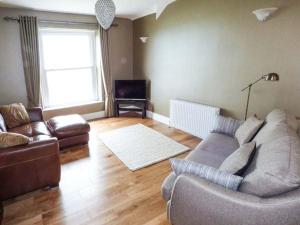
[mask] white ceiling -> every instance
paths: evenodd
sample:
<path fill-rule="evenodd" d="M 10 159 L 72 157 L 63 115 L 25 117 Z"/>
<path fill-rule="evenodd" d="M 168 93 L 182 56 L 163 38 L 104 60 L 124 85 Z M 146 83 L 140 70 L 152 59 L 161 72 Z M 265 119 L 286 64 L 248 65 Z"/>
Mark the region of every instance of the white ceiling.
<path fill-rule="evenodd" d="M 7 7 L 15 7 L 28 8 L 38 10 L 46 11 L 63 12 L 79 14 L 94 15 L 94 7 L 96 0 L 0 0 L 0 6 Z M 161 4 L 161 2 L 165 2 L 167 0 L 114 0 L 117 10 L 117 16 L 123 18 L 134 19 L 148 15 L 156 12 L 157 4 Z"/>

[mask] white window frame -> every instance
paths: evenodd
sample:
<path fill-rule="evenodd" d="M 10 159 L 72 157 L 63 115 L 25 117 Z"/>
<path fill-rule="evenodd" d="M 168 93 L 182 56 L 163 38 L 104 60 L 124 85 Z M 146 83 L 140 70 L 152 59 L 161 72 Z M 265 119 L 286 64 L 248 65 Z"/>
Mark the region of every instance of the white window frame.
<path fill-rule="evenodd" d="M 99 102 L 102 97 L 102 93 L 100 81 L 99 77 L 99 73 L 97 63 L 97 43 L 96 39 L 97 35 L 97 30 L 76 29 L 54 28 L 39 28 L 39 41 L 40 57 L 41 79 L 41 86 L 42 100 L 44 108 L 68 107 L 78 105 L 82 105 L 87 104 L 93 102 Z M 43 52 L 42 35 L 45 34 L 49 34 L 54 34 L 69 34 L 67 35 L 87 33 L 89 36 L 90 43 L 92 47 L 91 49 L 91 53 L 92 65 L 88 67 L 75 67 L 55 69 L 45 69 L 44 64 L 45 61 Z M 51 105 L 49 102 L 49 92 L 46 74 L 48 70 L 49 71 L 77 70 L 81 70 L 82 69 L 91 69 L 92 73 L 93 87 L 94 98 L 89 101 L 82 102 L 78 102 L 74 101 L 74 104 L 70 104 L 58 105 L 59 104 Z"/>

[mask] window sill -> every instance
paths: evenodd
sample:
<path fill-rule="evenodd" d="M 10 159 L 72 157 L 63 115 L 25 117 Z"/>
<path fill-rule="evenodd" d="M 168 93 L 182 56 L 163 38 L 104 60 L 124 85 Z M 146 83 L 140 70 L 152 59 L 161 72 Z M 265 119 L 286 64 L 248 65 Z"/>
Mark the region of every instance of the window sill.
<path fill-rule="evenodd" d="M 87 106 L 95 104 L 100 104 L 105 102 L 103 101 L 91 101 L 93 102 L 89 102 L 80 104 L 68 105 L 68 106 L 52 107 L 47 107 L 42 110 L 45 112 L 57 110 L 68 109 L 68 108 L 81 107 Z"/>

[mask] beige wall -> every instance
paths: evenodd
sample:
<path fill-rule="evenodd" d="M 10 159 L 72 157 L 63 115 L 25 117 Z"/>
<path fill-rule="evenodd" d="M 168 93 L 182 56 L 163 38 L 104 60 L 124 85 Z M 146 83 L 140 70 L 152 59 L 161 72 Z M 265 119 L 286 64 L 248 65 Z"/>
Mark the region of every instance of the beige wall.
<path fill-rule="evenodd" d="M 157 21 L 153 15 L 134 21 L 134 78 L 145 78 L 151 81 L 151 92 L 150 96 L 155 112 L 169 116 L 169 99 L 174 98 L 180 98 L 220 107 L 225 109 L 225 113 L 239 118 L 243 118 L 247 94 L 239 92 L 242 88 L 262 75 L 271 72 L 276 72 L 280 74 L 280 82 L 262 82 L 253 88 L 250 106 L 250 113 L 256 113 L 263 118 L 272 108 L 279 107 L 284 108 L 299 116 L 300 112 L 299 98 L 300 94 L 300 28 L 299 24 L 300 18 L 300 1 L 296 0 L 228 0 L 224 1 L 216 0 L 177 0 L 174 4 L 170 5 Z M 276 6 L 281 8 L 269 21 L 262 23 L 257 21 L 252 11 L 259 8 Z M 147 44 L 142 44 L 138 37 L 149 35 L 150 39 Z"/>
<path fill-rule="evenodd" d="M 12 9 L 0 8 L 0 105 L 15 102 L 20 102 L 27 104 L 25 84 L 23 72 L 23 68 L 20 45 L 19 28 L 17 22 L 8 22 L 3 20 L 2 17 L 7 16 L 30 15 L 36 16 L 40 19 L 60 20 L 86 22 L 96 23 L 96 18 L 93 16 L 87 16 L 70 14 L 45 12 L 17 9 Z M 132 79 L 133 69 L 133 61 L 132 57 L 133 53 L 133 40 L 132 21 L 130 20 L 117 18 L 116 22 L 119 26 L 110 30 L 110 50 L 111 70 L 113 79 Z M 72 107 L 65 110 L 55 110 L 51 112 L 48 111 L 47 115 L 56 115 L 70 113 L 90 113 L 103 110 L 104 108 L 103 104 L 99 103 L 97 104 L 91 104 L 81 107 Z"/>

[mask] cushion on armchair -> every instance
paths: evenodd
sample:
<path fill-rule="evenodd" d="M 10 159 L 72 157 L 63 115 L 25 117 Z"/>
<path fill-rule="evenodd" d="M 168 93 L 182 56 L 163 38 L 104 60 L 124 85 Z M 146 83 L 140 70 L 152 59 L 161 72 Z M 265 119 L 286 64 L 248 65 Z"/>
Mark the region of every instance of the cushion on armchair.
<path fill-rule="evenodd" d="M 7 132 L 0 132 L 0 148 L 4 148 L 16 146 L 24 145 L 29 143 L 30 139 L 30 138 L 20 134 Z"/>
<path fill-rule="evenodd" d="M 213 130 L 210 132 L 214 133 L 218 133 L 225 134 L 229 136 L 234 137 L 236 130 L 240 127 L 243 122 L 243 121 L 233 119 L 233 118 L 228 117 L 224 117 L 219 115 L 216 119 Z"/>
<path fill-rule="evenodd" d="M 238 188 L 243 179 L 242 177 L 233 175 L 228 173 L 202 164 L 187 160 L 173 159 L 170 160 L 170 161 L 172 169 L 176 176 L 178 176 L 182 174 L 194 175 L 207 180 L 214 183 L 222 186 L 228 189 L 230 189 L 236 191 Z"/>
<path fill-rule="evenodd" d="M 13 103 L 15 104 L 5 105 L 0 107 L 0 111 L 8 128 L 12 128 L 17 127 L 24 124 L 30 123 L 30 119 L 25 107 L 24 106 L 22 103 Z"/>

